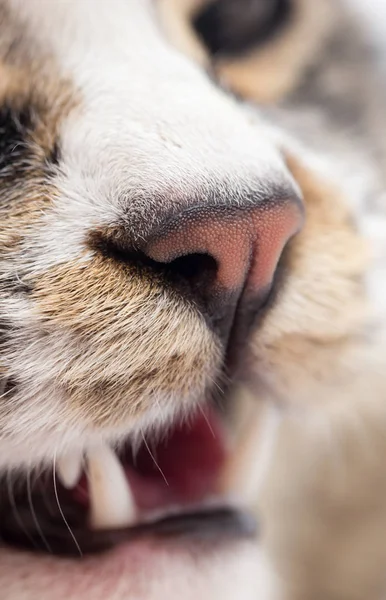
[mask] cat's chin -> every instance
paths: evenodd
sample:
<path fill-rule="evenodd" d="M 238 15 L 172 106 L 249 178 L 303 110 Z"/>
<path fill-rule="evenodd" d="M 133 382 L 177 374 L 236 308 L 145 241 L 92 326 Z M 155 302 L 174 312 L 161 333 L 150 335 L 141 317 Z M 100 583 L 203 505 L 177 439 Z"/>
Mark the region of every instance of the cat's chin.
<path fill-rule="evenodd" d="M 79 600 L 123 600 L 130 597 L 139 600 L 181 599 L 224 600 L 236 598 L 243 600 L 274 600 L 278 598 L 275 579 L 255 541 L 235 537 L 224 541 L 223 536 L 214 539 L 191 536 L 173 536 L 161 538 L 150 534 L 133 542 L 126 542 L 102 554 L 89 556 L 79 560 L 42 555 L 6 548 L 0 549 L 0 575 L 2 583 L 2 596 L 4 600 L 23 597 L 28 590 L 28 598 L 32 600 L 66 600 L 73 598 Z"/>

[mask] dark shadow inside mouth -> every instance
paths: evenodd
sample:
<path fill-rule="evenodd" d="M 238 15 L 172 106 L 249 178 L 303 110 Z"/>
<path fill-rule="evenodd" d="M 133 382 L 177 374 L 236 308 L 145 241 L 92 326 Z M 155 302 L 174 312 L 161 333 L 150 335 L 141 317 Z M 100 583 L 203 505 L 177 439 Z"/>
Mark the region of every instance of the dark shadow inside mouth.
<path fill-rule="evenodd" d="M 95 531 L 88 528 L 86 512 L 80 507 L 66 501 L 66 490 L 61 490 L 60 511 L 58 505 L 54 515 L 54 506 L 47 507 L 47 501 L 38 496 L 31 497 L 33 512 L 30 504 L 16 507 L 8 504 L 8 511 L 3 504 L 2 511 L 1 540 L 3 544 L 19 549 L 32 551 L 36 553 L 49 553 L 59 557 L 80 558 L 85 555 L 101 553 L 123 543 L 128 543 L 143 538 L 164 542 L 171 540 L 183 543 L 193 542 L 206 546 L 221 545 L 239 540 L 255 538 L 257 534 L 257 526 L 255 518 L 249 513 L 229 507 L 199 510 L 166 516 L 155 521 L 141 523 L 134 526 L 120 529 Z M 66 522 L 62 520 L 65 513 Z"/>

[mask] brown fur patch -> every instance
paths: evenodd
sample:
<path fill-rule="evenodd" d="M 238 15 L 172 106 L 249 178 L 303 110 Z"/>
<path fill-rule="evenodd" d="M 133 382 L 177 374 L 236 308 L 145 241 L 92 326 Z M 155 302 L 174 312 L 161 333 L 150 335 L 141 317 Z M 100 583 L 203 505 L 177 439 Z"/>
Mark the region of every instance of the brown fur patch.
<path fill-rule="evenodd" d="M 61 373 L 57 380 L 67 391 L 75 412 L 81 410 L 93 424 L 120 424 L 141 414 L 163 395 L 176 399 L 176 410 L 181 409 L 180 403 L 191 394 L 202 393 L 213 374 L 219 359 L 217 347 L 203 320 L 194 309 L 150 278 L 140 276 L 134 269 L 110 259 L 93 255 L 92 259 L 51 270 L 34 281 L 33 297 L 43 325 L 48 334 L 58 332 L 69 337 L 68 355 L 60 355 Z"/>
<path fill-rule="evenodd" d="M 59 129 L 61 124 L 76 104 L 70 85 L 65 82 L 55 81 L 40 82 L 36 87 L 29 73 L 17 72 L 15 76 L 20 76 L 20 87 L 14 82 L 0 96 L 0 126 L 3 136 L 0 143 L 0 177 L 2 189 L 2 197 L 0 208 L 2 227 L 0 238 L 0 250 L 15 249 L 15 244 L 20 241 L 24 228 L 41 216 L 43 208 L 50 204 L 56 190 L 53 184 L 59 144 Z"/>

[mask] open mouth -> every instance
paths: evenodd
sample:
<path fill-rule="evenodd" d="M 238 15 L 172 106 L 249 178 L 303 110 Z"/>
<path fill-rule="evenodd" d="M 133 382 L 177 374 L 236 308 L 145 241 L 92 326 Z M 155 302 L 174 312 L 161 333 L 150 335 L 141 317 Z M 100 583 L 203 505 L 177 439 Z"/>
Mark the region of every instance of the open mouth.
<path fill-rule="evenodd" d="M 0 507 L 1 520 L 0 533 L 3 544 L 31 551 L 76 557 L 107 550 L 119 544 L 145 536 L 168 537 L 172 536 L 225 537 L 252 537 L 256 531 L 253 517 L 233 507 L 220 495 L 219 482 L 229 455 L 229 437 L 223 417 L 217 409 L 205 408 L 188 421 L 178 422 L 158 442 L 146 440 L 136 449 L 129 442 L 119 451 L 104 443 L 90 449 L 85 453 L 74 454 L 57 460 L 55 468 L 40 474 L 20 477 L 17 481 L 3 480 Z"/>

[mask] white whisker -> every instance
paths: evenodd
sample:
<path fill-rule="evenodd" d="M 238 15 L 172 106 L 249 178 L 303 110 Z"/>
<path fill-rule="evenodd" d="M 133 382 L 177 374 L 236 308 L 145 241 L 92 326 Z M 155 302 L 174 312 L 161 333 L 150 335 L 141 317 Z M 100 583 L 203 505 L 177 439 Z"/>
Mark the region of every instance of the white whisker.
<path fill-rule="evenodd" d="M 142 438 L 147 450 L 153 461 L 158 470 L 159 471 L 167 486 L 169 486 L 169 483 L 161 468 L 155 458 L 151 451 L 149 446 L 142 432 Z"/>
<path fill-rule="evenodd" d="M 199 409 L 208 427 L 208 428 L 212 435 L 215 440 L 216 438 L 216 436 L 214 431 L 204 410 L 203 409 L 203 408 L 200 403 L 199 405 Z"/>

